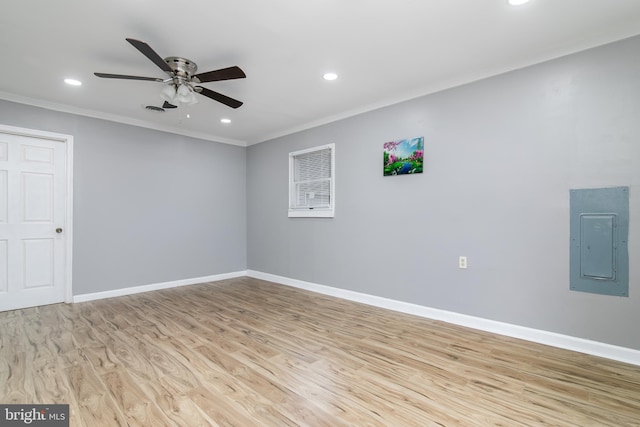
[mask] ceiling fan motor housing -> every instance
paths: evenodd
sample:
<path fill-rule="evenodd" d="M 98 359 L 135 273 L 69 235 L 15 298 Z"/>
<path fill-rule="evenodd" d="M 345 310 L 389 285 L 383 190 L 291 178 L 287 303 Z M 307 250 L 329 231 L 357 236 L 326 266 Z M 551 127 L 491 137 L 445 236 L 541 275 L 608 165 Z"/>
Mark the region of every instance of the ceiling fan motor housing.
<path fill-rule="evenodd" d="M 180 57 L 167 57 L 163 60 L 169 65 L 175 75 L 178 76 L 183 77 L 188 79 L 190 76 L 194 75 L 197 70 L 197 64 L 190 60 Z"/>

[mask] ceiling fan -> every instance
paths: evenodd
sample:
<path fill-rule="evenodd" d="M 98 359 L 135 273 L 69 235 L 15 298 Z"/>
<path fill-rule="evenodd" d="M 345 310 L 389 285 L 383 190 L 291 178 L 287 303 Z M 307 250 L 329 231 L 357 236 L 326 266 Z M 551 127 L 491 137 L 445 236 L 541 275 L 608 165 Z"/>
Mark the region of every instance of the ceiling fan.
<path fill-rule="evenodd" d="M 198 102 L 196 94 L 202 95 L 233 108 L 241 107 L 242 102 L 196 84 L 200 83 L 245 78 L 245 73 L 237 66 L 196 74 L 197 66 L 195 62 L 181 57 L 170 57 L 162 58 L 145 42 L 129 38 L 126 40 L 161 69 L 170 76 L 164 79 L 160 78 L 101 73 L 94 73 L 97 77 L 117 79 L 138 80 L 159 82 L 167 84 L 161 92 L 161 96 L 165 101 L 164 108 L 175 108 L 178 103 L 190 105 Z"/>

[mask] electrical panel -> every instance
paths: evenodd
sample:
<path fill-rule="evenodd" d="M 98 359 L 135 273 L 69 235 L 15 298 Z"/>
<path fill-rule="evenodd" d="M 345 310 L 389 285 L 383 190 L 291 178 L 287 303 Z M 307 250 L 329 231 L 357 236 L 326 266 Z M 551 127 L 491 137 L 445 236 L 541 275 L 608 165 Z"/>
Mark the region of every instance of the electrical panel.
<path fill-rule="evenodd" d="M 571 241 L 570 258 L 570 290 L 581 291 L 607 295 L 628 296 L 629 269 L 627 244 L 629 221 L 629 187 L 616 187 L 597 189 L 578 189 L 570 191 L 570 237 Z"/>

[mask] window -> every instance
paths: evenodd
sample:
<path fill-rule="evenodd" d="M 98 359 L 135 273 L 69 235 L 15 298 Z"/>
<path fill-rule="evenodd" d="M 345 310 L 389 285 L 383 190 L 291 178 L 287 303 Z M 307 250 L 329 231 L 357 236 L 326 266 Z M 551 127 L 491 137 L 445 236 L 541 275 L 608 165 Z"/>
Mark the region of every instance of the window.
<path fill-rule="evenodd" d="M 335 201 L 335 181 L 334 170 L 335 144 L 326 145 L 289 153 L 289 204 L 288 217 L 334 217 Z"/>

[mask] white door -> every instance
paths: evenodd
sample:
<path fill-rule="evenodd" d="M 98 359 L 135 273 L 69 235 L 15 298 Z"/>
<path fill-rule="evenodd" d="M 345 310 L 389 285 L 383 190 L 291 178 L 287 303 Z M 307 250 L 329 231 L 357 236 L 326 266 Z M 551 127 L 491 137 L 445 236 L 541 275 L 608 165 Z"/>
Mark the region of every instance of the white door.
<path fill-rule="evenodd" d="M 67 155 L 67 145 L 62 141 L 4 132 L 0 127 L 0 311 L 63 302 L 66 296 L 66 245 Z"/>

